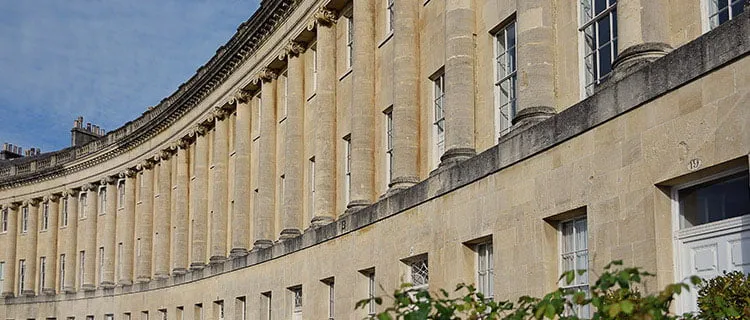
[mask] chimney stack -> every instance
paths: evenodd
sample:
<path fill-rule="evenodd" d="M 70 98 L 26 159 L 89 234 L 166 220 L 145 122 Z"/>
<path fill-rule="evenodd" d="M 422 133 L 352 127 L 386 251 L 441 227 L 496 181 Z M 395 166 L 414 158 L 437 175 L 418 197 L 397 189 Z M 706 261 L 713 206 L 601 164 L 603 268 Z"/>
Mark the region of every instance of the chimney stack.
<path fill-rule="evenodd" d="M 32 148 L 34 147 L 28 149 L 24 152 L 23 148 L 13 144 L 5 142 L 7 143 L 3 143 L 2 148 L 0 151 L 0 160 L 6 160 L 24 157 L 25 156 L 33 156 L 41 154 L 41 149 L 37 148 Z"/>
<path fill-rule="evenodd" d="M 104 135 L 104 131 L 97 125 L 87 122 L 84 128 L 84 119 L 81 115 L 74 120 L 74 125 L 71 131 L 71 146 L 80 146 L 97 139 Z"/>

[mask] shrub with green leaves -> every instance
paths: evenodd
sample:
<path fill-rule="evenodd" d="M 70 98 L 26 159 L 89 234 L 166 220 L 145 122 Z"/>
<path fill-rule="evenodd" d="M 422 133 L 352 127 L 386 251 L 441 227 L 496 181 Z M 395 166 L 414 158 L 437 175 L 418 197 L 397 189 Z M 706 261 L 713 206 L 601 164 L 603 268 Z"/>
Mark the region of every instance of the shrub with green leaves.
<path fill-rule="evenodd" d="M 750 319 L 750 276 L 738 271 L 733 271 L 699 284 L 698 299 L 698 304 L 700 312 L 700 317 L 707 320 L 720 319 Z"/>
<path fill-rule="evenodd" d="M 490 300 L 470 285 L 459 284 L 455 290 L 457 297 L 453 297 L 445 290 L 434 293 L 412 288 L 410 284 L 405 284 L 393 293 L 393 303 L 380 313 L 371 316 L 370 319 L 385 320 L 412 320 L 425 319 L 448 320 L 481 320 L 500 319 L 504 320 L 543 319 L 578 320 L 578 316 L 570 311 L 586 305 L 591 309 L 591 319 L 599 320 L 620 319 L 643 319 L 653 320 L 694 319 L 692 315 L 677 316 L 670 313 L 670 306 L 676 296 L 689 288 L 687 283 L 670 284 L 656 294 L 642 295 L 638 289 L 644 278 L 654 276 L 637 268 L 621 268 L 622 261 L 614 261 L 605 267 L 604 271 L 586 293 L 572 289 L 561 288 L 547 294 L 541 298 L 523 296 L 515 302 Z M 583 274 L 583 270 L 564 273 L 559 280 L 570 283 L 574 280 L 576 273 Z M 357 302 L 357 308 L 364 308 L 372 301 L 368 299 Z M 689 280 L 694 284 L 700 283 L 700 279 L 694 277 Z M 375 298 L 372 302 L 382 304 L 383 298 Z"/>

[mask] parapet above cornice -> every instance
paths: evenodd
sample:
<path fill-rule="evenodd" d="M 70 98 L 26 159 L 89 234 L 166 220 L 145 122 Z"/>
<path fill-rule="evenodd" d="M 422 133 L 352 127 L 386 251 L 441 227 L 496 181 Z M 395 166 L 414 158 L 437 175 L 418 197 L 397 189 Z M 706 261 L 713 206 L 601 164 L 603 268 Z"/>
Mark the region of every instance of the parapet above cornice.
<path fill-rule="evenodd" d="M 256 52 L 290 14 L 301 1 L 295 0 L 264 0 L 252 16 L 238 27 L 236 32 L 226 44 L 217 49 L 216 53 L 207 63 L 200 67 L 190 79 L 181 85 L 175 92 L 155 106 L 150 108 L 139 117 L 108 133 L 104 136 L 87 144 L 29 157 L 0 161 L 0 189 L 6 189 L 59 177 L 91 167 L 104 162 L 140 145 L 168 127 L 198 105 L 210 94 L 222 84 L 251 56 Z M 196 131 L 201 134 L 202 128 Z"/>

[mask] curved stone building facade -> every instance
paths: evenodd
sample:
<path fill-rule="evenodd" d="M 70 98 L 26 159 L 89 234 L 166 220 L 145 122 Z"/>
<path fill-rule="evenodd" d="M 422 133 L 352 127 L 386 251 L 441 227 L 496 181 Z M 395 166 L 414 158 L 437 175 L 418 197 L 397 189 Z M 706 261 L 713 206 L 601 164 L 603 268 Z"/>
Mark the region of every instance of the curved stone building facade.
<path fill-rule="evenodd" d="M 556 289 L 558 275 L 569 268 L 595 270 L 616 258 L 658 273 L 649 291 L 694 273 L 708 278 L 724 270 L 750 270 L 750 235 L 748 165 L 750 161 L 750 21 L 741 1 L 723 6 L 713 0 L 526 1 L 484 0 L 262 0 L 259 8 L 194 76 L 142 116 L 93 141 L 67 149 L 0 162 L 0 279 L 4 300 L 0 301 L 0 317 L 7 319 L 296 319 L 361 318 L 378 309 L 353 310 L 356 300 L 388 293 L 405 281 L 427 288 L 450 288 L 459 282 L 471 282 L 499 300 Z M 677 309 L 692 310 L 695 302 L 687 295 Z M 589 281 L 583 276 L 574 285 L 585 290 Z"/>

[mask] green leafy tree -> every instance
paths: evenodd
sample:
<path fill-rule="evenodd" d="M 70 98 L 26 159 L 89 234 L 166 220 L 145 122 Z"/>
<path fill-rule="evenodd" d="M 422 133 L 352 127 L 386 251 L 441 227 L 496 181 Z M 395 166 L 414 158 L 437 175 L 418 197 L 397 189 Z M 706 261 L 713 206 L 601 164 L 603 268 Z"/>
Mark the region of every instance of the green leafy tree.
<path fill-rule="evenodd" d="M 716 319 L 750 319 L 750 276 L 738 271 L 734 271 L 712 279 L 698 285 L 698 303 L 701 319 L 711 320 Z"/>

